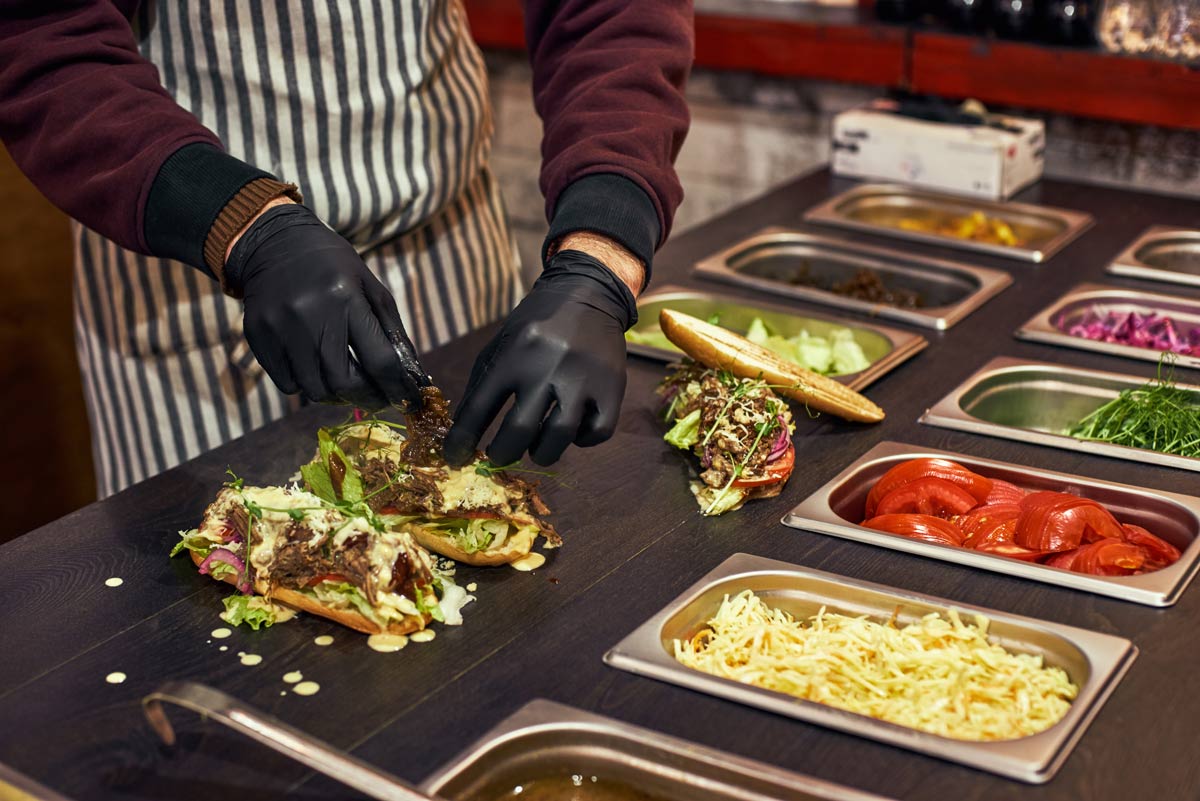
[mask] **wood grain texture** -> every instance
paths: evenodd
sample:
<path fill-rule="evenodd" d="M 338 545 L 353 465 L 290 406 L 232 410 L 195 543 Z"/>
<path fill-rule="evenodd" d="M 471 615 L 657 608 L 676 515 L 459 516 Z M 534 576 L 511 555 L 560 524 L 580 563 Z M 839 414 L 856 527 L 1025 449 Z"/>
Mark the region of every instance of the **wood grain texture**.
<path fill-rule="evenodd" d="M 190 716 L 174 716 L 185 738 L 172 753 L 159 749 L 142 723 L 136 701 L 159 682 L 180 677 L 205 681 L 413 781 L 426 777 L 472 739 L 533 697 L 551 698 L 753 758 L 903 800 L 1194 798 L 1200 791 L 1200 767 L 1189 754 L 1200 724 L 1200 696 L 1188 692 L 1200 648 L 1191 634 L 1200 611 L 1200 591 L 1193 586 L 1172 609 L 1153 609 L 782 527 L 781 515 L 877 442 L 889 439 L 1115 481 L 1197 494 L 1196 477 L 1188 473 L 920 426 L 917 416 L 995 354 L 1015 355 L 1149 376 L 1152 364 L 1014 341 L 1010 333 L 1033 313 L 1080 280 L 1100 278 L 1106 262 L 1150 222 L 1182 224 L 1195 219 L 1200 203 L 1048 181 L 1019 198 L 1093 211 L 1101 223 L 1043 266 L 983 257 L 968 260 L 1010 271 L 1016 283 L 949 332 L 930 334 L 931 347 L 866 391 L 889 415 L 879 426 L 859 426 L 798 415 L 798 467 L 783 495 L 716 519 L 701 518 L 687 489 L 688 460 L 661 443 L 652 388 L 664 372 L 661 364 L 631 357 L 625 408 L 616 438 L 599 448 L 570 451 L 543 486 L 566 544 L 536 573 L 460 568 L 460 581 L 480 584 L 463 628 L 438 628 L 438 639 L 391 655 L 375 654 L 359 636 L 309 617 L 262 632 L 236 631 L 224 653 L 209 639 L 224 588 L 164 558 L 175 529 L 194 525 L 228 463 L 251 480 L 282 480 L 310 450 L 314 426 L 338 418 L 337 410 L 311 408 L 0 549 L 0 654 L 19 654 L 21 671 L 0 660 L 0 759 L 56 789 L 85 798 L 205 798 L 252 789 L 256 798 L 350 798 L 352 794 Z M 715 565 L 734 552 L 748 552 L 879 583 L 1129 637 L 1142 654 L 1054 781 L 1036 788 L 610 669 L 600 662 L 605 651 Z M 819 172 L 679 238 L 659 255 L 655 280 L 726 291 L 691 279 L 688 265 L 767 224 L 795 225 L 805 209 L 849 184 Z M 432 353 L 427 365 L 452 396 L 457 395 L 486 331 Z M 323 686 L 314 697 L 280 696 L 282 673 L 296 669 Z M 127 596 L 109 596 L 102 573 L 125 571 Z M 967 260 L 947 248 L 899 246 L 931 255 Z M 265 657 L 257 668 L 238 664 L 239 649 Z M 336 643 L 322 650 L 311 642 L 318 633 L 334 634 Z M 103 683 L 111 669 L 130 674 L 121 686 Z M 38 588 L 27 602 L 18 586 L 28 581 Z M 810 304 L 775 299 L 801 310 L 818 310 Z"/>

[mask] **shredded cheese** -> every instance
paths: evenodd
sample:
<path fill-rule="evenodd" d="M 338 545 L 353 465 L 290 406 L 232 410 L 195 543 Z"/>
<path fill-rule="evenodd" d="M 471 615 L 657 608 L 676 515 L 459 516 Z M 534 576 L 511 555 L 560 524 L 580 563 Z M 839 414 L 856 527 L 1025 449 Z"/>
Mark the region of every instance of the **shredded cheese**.
<path fill-rule="evenodd" d="M 798 621 L 784 611 L 769 607 L 749 589 L 732 598 L 727 595 L 715 616 L 690 640 L 674 640 L 675 658 L 689 668 L 950 738 L 974 741 L 1017 739 L 1048 729 L 1063 717 L 1079 690 L 1061 668 L 1045 666 L 1040 656 L 1013 653 L 987 640 L 988 619 L 978 615 L 974 624 L 964 623 L 953 609 L 944 618 L 934 613 L 903 627 L 827 612 L 824 607 L 810 620 Z"/>

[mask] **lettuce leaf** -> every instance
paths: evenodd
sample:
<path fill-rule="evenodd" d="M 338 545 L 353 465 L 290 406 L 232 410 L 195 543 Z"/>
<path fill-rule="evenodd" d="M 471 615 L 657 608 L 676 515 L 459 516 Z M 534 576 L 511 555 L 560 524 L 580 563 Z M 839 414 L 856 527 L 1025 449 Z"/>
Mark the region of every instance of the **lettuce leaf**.
<path fill-rule="evenodd" d="M 700 428 L 701 412 L 698 408 L 676 421 L 672 428 L 663 436 L 664 440 L 673 446 L 688 451 L 700 441 Z"/>
<path fill-rule="evenodd" d="M 227 575 L 238 575 L 238 569 L 233 565 L 223 561 L 215 557 L 209 565 L 209 572 L 212 578 L 219 579 Z"/>
<path fill-rule="evenodd" d="M 256 631 L 262 628 L 269 627 L 276 622 L 276 616 L 273 604 L 266 600 L 255 596 L 239 595 L 231 595 L 222 600 L 226 609 L 220 616 L 224 621 L 236 626 L 244 623 Z"/>
<path fill-rule="evenodd" d="M 355 586 L 346 582 L 335 583 L 326 581 L 319 584 L 311 589 L 315 596 L 323 602 L 351 606 L 370 620 L 378 621 L 380 616 L 360 590 Z"/>
<path fill-rule="evenodd" d="M 485 519 L 442 518 L 424 521 L 420 524 L 426 527 L 436 529 L 453 538 L 458 546 L 468 553 L 473 553 L 485 550 L 494 543 L 503 542 L 509 532 L 510 524 L 507 520 Z"/>
<path fill-rule="evenodd" d="M 196 552 L 206 557 L 217 544 L 205 537 L 200 536 L 197 529 L 179 532 L 180 539 L 170 551 L 169 557 L 174 557 L 186 550 Z"/>

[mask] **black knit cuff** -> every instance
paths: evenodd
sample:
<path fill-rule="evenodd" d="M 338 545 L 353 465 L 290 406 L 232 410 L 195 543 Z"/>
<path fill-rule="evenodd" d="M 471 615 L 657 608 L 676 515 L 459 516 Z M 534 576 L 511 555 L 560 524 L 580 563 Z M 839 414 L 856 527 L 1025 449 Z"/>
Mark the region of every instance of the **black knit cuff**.
<path fill-rule="evenodd" d="M 588 231 L 611 238 L 635 255 L 645 266 L 645 285 L 649 284 L 652 260 L 660 234 L 658 215 L 653 202 L 643 189 L 631 180 L 616 174 L 605 173 L 586 176 L 570 184 L 558 198 L 543 249 L 543 264 L 547 262 L 551 247 L 564 236 L 579 231 Z"/>
<path fill-rule="evenodd" d="M 275 177 L 229 155 L 209 144 L 199 143 L 181 147 L 163 163 L 150 189 L 144 213 L 144 232 L 147 245 L 154 255 L 181 260 L 212 276 L 205 262 L 204 249 L 206 239 L 219 213 L 244 186 L 257 179 Z"/>

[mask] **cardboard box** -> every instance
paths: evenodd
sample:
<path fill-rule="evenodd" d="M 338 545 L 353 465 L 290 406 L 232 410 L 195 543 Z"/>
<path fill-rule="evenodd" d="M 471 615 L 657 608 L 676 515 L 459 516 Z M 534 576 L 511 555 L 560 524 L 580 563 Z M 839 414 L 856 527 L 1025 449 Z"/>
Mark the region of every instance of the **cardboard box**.
<path fill-rule="evenodd" d="M 854 109 L 837 115 L 834 120 L 831 162 L 833 173 L 852 177 L 899 182 L 978 198 L 1005 199 L 1042 176 L 1044 163 L 1044 124 L 1039 120 L 989 115 L 987 119 L 1004 127 L 953 124 L 921 120 L 875 109 Z"/>

